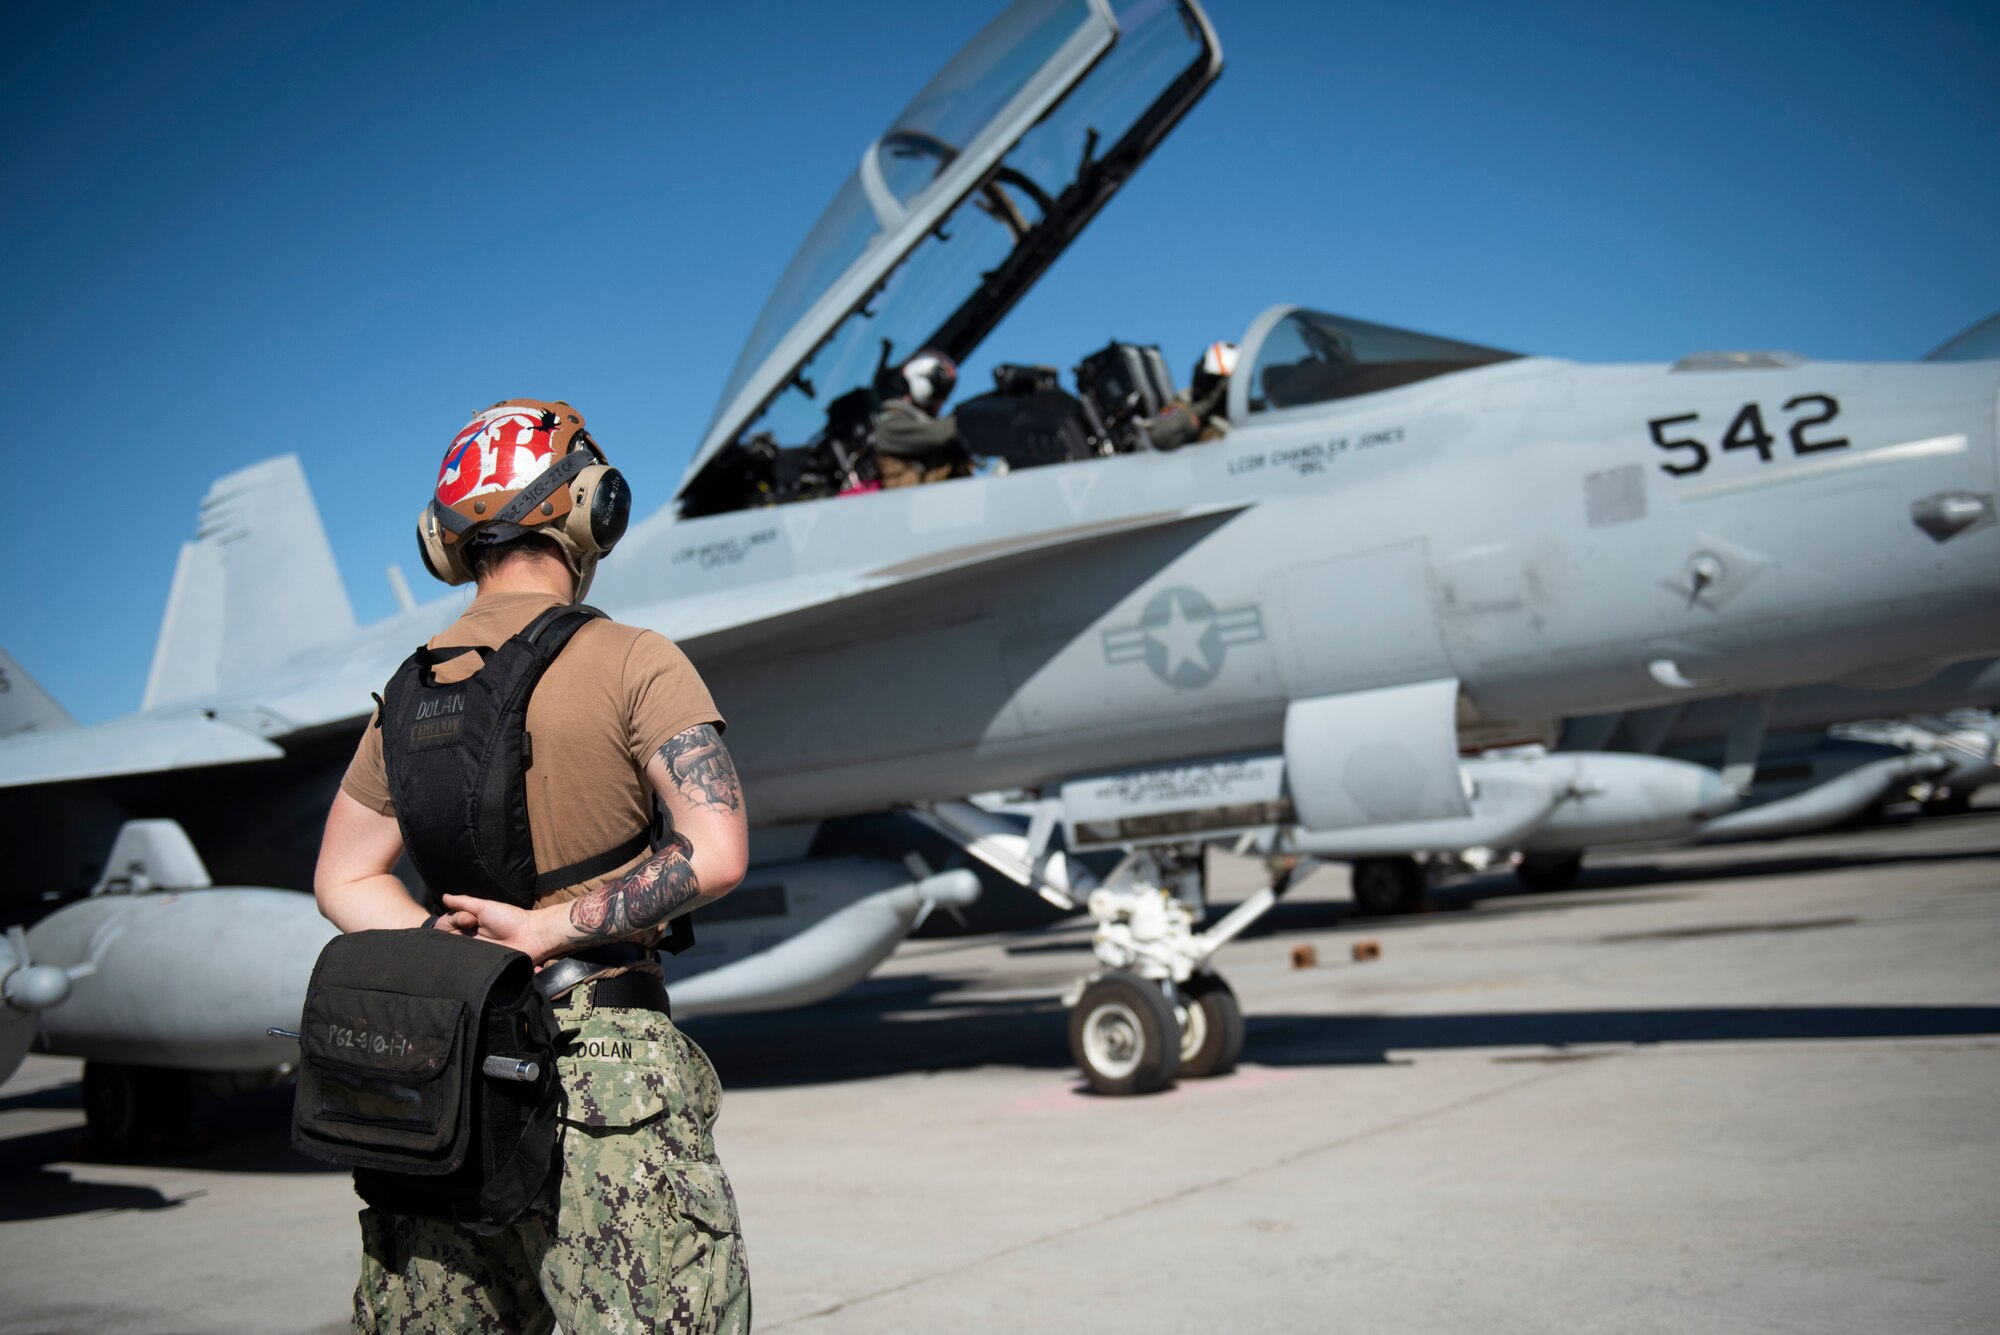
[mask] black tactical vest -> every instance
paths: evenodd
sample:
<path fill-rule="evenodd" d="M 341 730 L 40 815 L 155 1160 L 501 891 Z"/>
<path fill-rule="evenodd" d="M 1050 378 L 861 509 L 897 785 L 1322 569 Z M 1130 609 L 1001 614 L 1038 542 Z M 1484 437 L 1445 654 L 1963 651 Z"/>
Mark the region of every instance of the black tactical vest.
<path fill-rule="evenodd" d="M 529 700 L 542 675 L 584 624 L 605 614 L 580 603 L 549 609 L 497 649 L 420 647 L 399 668 L 386 687 L 378 715 L 390 794 L 409 855 L 426 885 L 431 908 L 445 890 L 531 907 L 537 896 L 616 869 L 649 847 L 660 847 L 667 833 L 666 816 L 656 798 L 654 824 L 613 848 L 573 864 L 537 874 L 527 808 L 525 775 L 533 763 L 533 739 L 525 727 Z M 449 685 L 435 681 L 435 667 L 468 652 L 485 656 L 479 672 Z M 673 923 L 675 952 L 692 942 L 682 917 Z"/>

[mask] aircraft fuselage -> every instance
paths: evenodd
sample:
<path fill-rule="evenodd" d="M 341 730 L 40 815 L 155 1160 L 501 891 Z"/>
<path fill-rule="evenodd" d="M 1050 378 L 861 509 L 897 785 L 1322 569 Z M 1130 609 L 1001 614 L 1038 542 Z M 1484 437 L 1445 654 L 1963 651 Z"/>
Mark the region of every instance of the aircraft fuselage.
<path fill-rule="evenodd" d="M 778 581 L 846 572 L 858 596 L 799 617 L 786 639 L 693 650 L 733 725 L 730 736 L 761 820 L 803 819 L 994 787 L 1033 785 L 1091 769 L 1274 746 L 1288 700 L 1456 676 L 1472 723 L 1495 741 L 1570 715 L 1834 679 L 2000 651 L 2000 529 L 1987 520 L 1940 539 L 1918 524 L 1920 510 L 1944 496 L 1992 506 L 1997 366 L 1806 364 L 1788 369 L 1673 372 L 1662 366 L 1590 367 L 1533 359 L 1472 370 L 1342 404 L 1255 414 L 1222 442 L 640 528 L 603 573 L 598 600 L 619 615 L 674 635 L 676 604 Z M 1202 507 L 1215 514 L 1098 538 L 1078 537 L 987 569 L 978 550 Z M 964 567 L 930 576 L 922 595 L 861 609 L 873 586 L 924 562 Z M 639 605 L 665 573 L 673 599 Z"/>
<path fill-rule="evenodd" d="M 814 819 L 1160 761 L 1276 747 L 1289 701 L 1452 677 L 1462 683 L 1461 738 L 1469 744 L 1535 735 L 1562 717 L 1877 674 L 2000 652 L 2000 527 L 1994 524 L 1996 363 L 1803 366 L 1703 372 L 1520 359 L 1323 406 L 1249 414 L 1224 441 L 682 521 L 662 513 L 636 526 L 600 571 L 591 602 L 684 642 L 716 695 L 759 824 Z M 457 614 L 456 596 L 364 629 L 345 650 L 325 645 L 209 703 L 220 718 L 249 713 L 354 727 L 402 655 Z M 1949 501 L 1950 516 L 1983 504 L 1985 517 L 1939 537 L 1919 523 Z"/>

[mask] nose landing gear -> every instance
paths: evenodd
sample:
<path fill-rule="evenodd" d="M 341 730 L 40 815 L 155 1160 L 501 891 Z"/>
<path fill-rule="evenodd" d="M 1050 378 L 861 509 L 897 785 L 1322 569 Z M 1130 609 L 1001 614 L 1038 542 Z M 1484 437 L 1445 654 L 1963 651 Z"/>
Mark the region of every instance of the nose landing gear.
<path fill-rule="evenodd" d="M 1208 964 L 1215 952 L 1271 909 L 1289 879 L 1258 892 L 1201 934 L 1194 931 L 1195 909 L 1168 893 L 1165 884 L 1186 884 L 1186 875 L 1168 876 L 1151 852 L 1133 854 L 1088 899 L 1088 910 L 1098 923 L 1092 947 L 1105 970 L 1079 982 L 1065 1002 L 1071 1007 L 1070 1052 L 1093 1091 L 1108 1095 L 1146 1094 L 1166 1088 L 1177 1078 L 1204 1078 L 1230 1072 L 1242 1054 L 1246 1024 L 1233 990 Z"/>

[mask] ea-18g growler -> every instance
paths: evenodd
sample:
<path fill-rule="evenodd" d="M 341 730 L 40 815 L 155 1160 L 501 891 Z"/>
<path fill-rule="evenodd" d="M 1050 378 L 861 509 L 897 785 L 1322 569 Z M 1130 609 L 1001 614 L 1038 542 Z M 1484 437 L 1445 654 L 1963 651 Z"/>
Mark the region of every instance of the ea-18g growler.
<path fill-rule="evenodd" d="M 670 961 L 677 1007 L 699 1006 L 705 979 L 734 978 L 734 1007 L 807 1001 L 854 977 L 808 947 L 789 877 L 810 878 L 819 822 L 906 807 L 984 865 L 1095 918 L 1098 967 L 1073 993 L 1072 1050 L 1093 1086 L 1128 1093 L 1229 1069 L 1243 1040 L 1240 1011 L 1215 967 L 1219 947 L 1271 903 L 1282 882 L 1198 931 L 1200 847 L 1220 839 L 1272 849 L 1514 846 L 1590 801 L 1573 755 L 1490 774 L 1496 805 L 1462 752 L 1553 739 L 1566 718 L 1934 667 L 2000 650 L 2000 530 L 1993 512 L 1999 362 L 1851 366 L 1778 353 L 1697 354 L 1663 365 L 1579 366 L 1285 305 L 1260 315 L 1241 337 L 1223 439 L 1158 451 L 1143 428 L 1173 392 L 1156 352 L 1118 345 L 1089 360 L 1074 394 L 1047 368 L 1001 368 L 994 390 L 958 405 L 960 435 L 991 464 L 976 476 L 894 491 L 865 488 L 870 416 L 889 370 L 923 347 L 966 359 L 1219 75 L 1221 55 L 1197 5 L 1022 0 L 964 48 L 865 152 L 760 315 L 672 506 L 635 527 L 599 575 L 592 600 L 622 620 L 660 629 L 688 650 L 724 709 L 752 814 L 789 866 L 745 914 L 697 927 L 711 954 Z M 21 803 L 178 820 L 211 863 L 251 867 L 235 833 L 202 816 L 207 794 L 283 784 L 322 806 L 377 687 L 412 644 L 453 618 L 455 599 L 335 636 L 280 618 L 282 646 L 243 629 L 261 574 L 240 568 L 250 545 L 201 539 L 184 556 L 145 714 L 117 724 L 0 741 L 0 776 Z M 1655 757 L 1615 756 L 1647 802 L 1684 820 L 1719 814 L 1737 800 L 1723 775 Z M 876 864 L 910 912 L 967 889 L 902 871 L 891 848 Z M 54 1036 L 104 969 L 43 1015 Z M 1003 789 L 1026 794 L 1013 815 L 964 799 Z M 1086 851 L 1115 855 L 1102 877 L 1083 870 Z M 824 906 L 862 896 L 821 883 Z"/>

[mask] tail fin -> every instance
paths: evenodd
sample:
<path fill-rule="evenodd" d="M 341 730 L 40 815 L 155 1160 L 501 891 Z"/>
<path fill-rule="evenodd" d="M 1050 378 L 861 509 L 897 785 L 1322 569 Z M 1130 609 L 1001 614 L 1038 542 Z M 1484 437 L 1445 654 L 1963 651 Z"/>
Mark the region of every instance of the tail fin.
<path fill-rule="evenodd" d="M 202 503 L 196 538 L 181 549 L 144 699 L 146 708 L 215 691 L 224 684 L 250 676 L 310 647 L 342 636 L 354 629 L 354 615 L 297 456 L 285 455 L 250 466 L 215 481 Z"/>
<path fill-rule="evenodd" d="M 1957 362 L 2000 358 L 2000 314 L 1995 314 L 1956 335 L 1926 355 L 1923 360 L 1927 362 Z"/>
<path fill-rule="evenodd" d="M 74 719 L 4 651 L 0 649 L 0 738 L 26 732 L 68 730 L 76 726 Z"/>

